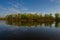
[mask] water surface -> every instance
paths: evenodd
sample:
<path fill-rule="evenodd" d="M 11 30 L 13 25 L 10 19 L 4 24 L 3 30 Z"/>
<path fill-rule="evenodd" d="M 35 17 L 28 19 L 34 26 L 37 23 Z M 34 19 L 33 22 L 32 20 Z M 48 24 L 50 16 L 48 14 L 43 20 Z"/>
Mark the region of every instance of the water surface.
<path fill-rule="evenodd" d="M 6 21 L 0 21 L 0 38 L 1 40 L 6 39 L 12 39 L 10 40 L 14 39 L 12 40 L 23 39 L 32 39 L 30 40 L 35 39 L 40 39 L 45 40 L 43 39 L 50 40 L 60 40 L 60 23 L 54 22 L 50 24 L 46 23 L 47 24 L 41 24 L 41 23 L 37 25 L 37 23 L 34 24 L 34 25 L 30 23 L 28 26 L 27 23 L 24 25 L 20 24 L 16 25 L 12 24 L 7 24 Z M 31 24 L 31 25 L 30 26 L 30 24 Z"/>

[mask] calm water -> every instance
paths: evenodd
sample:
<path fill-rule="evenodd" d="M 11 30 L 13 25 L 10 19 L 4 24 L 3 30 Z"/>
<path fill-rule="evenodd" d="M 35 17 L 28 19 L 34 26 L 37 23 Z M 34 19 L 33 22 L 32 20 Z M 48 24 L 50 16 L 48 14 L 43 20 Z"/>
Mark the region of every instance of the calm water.
<path fill-rule="evenodd" d="M 21 26 L 14 24 L 16 25 L 12 24 L 7 24 L 6 21 L 0 21 L 0 40 L 6 39 L 7 40 L 11 40 L 24 39 L 30 39 L 28 40 L 36 39 L 40 39 L 45 40 L 43 39 L 50 40 L 60 40 L 60 23 L 53 22 L 52 24 L 43 24 L 35 25 L 37 24 L 30 26 L 32 25 L 27 26 L 29 25 L 22 25 L 24 26 L 20 25 Z"/>

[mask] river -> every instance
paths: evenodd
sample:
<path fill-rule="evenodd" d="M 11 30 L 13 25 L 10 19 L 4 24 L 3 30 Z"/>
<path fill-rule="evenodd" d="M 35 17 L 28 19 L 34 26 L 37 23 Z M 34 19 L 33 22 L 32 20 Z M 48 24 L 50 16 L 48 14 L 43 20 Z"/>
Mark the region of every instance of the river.
<path fill-rule="evenodd" d="M 7 24 L 6 21 L 0 21 L 0 40 L 18 40 L 19 39 L 24 40 L 22 39 L 26 40 L 24 39 L 29 40 L 60 40 L 60 23 L 57 23 L 55 22 L 51 24 L 47 24 L 35 25 L 31 25 L 33 26 L 29 25 L 31 26 L 25 25 L 19 25 L 21 26 L 17 25 L 19 26 L 11 24 Z"/>

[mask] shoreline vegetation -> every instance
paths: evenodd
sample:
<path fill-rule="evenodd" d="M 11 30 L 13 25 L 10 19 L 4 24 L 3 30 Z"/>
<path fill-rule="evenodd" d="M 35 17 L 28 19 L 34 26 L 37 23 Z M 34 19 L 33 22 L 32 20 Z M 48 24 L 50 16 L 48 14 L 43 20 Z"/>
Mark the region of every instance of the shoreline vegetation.
<path fill-rule="evenodd" d="M 54 16 L 51 13 L 50 14 L 44 14 L 44 15 L 43 14 L 37 14 L 37 13 L 33 14 L 32 13 L 29 14 L 28 12 L 27 14 L 18 13 L 18 14 L 11 14 L 6 16 L 6 17 L 0 17 L 0 20 L 6 20 L 10 22 L 38 22 L 38 23 L 41 22 L 41 23 L 45 23 L 45 22 L 60 22 L 60 14 L 58 13 L 55 14 Z M 55 17 L 54 17 L 55 16 Z"/>
<path fill-rule="evenodd" d="M 36 25 L 34 26 L 45 24 L 47 27 L 47 25 L 51 25 L 55 22 L 56 25 L 54 26 L 58 26 L 58 25 L 60 21 L 60 14 L 58 13 L 57 12 L 54 16 L 50 13 L 51 14 L 43 14 L 45 15 L 41 14 L 39 14 L 35 13 L 37 14 L 34 14 L 30 13 L 32 14 L 26 13 L 28 14 L 17 13 L 19 14 L 11 14 L 4 17 L 0 17 L 0 21 L 1 20 L 7 21 L 5 22 L 10 25 L 23 26 L 28 26 L 26 25 L 31 26 Z"/>

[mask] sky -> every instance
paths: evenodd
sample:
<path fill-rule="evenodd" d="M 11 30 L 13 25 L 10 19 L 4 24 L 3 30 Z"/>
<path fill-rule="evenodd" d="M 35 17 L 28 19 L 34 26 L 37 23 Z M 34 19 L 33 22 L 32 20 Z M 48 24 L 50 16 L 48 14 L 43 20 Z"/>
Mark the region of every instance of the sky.
<path fill-rule="evenodd" d="M 20 13 L 43 13 L 41 14 L 47 13 L 51 13 L 55 14 L 56 13 L 60 13 L 60 0 L 0 0 L 0 15 L 15 14 Z"/>

